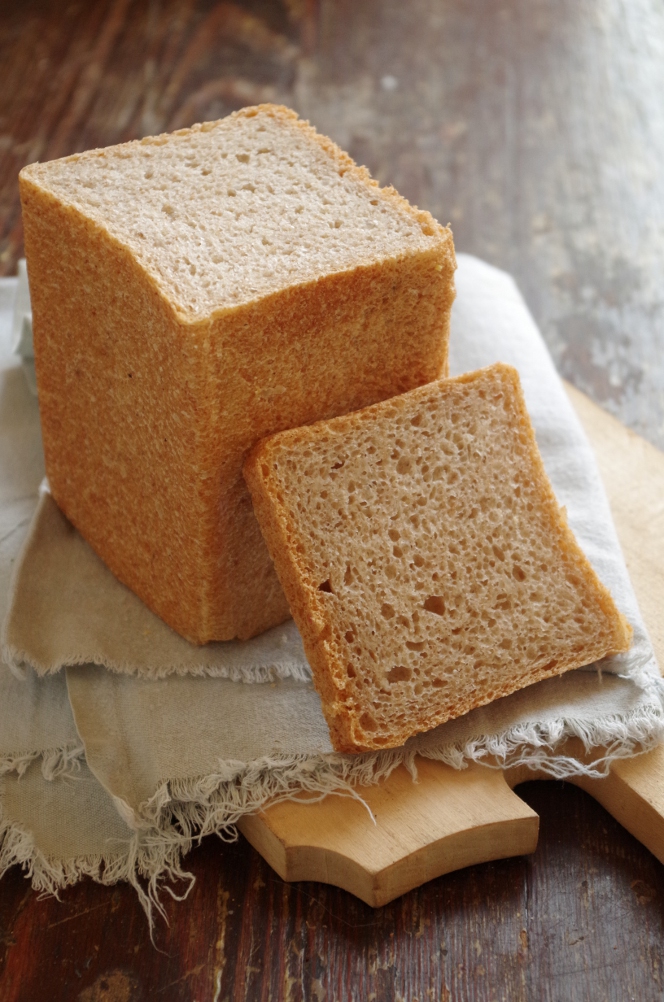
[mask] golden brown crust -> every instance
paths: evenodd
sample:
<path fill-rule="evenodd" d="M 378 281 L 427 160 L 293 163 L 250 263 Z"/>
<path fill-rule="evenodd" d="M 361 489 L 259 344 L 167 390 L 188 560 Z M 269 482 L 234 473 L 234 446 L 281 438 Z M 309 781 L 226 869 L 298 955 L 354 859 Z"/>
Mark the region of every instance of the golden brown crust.
<path fill-rule="evenodd" d="M 33 307 L 36 361 L 47 471 L 56 501 L 113 572 L 179 633 L 196 643 L 250 637 L 286 619 L 290 611 L 256 522 L 241 470 L 244 456 L 258 437 L 375 402 L 446 373 L 455 262 L 451 233 L 443 228 L 430 250 L 330 274 L 234 308 L 223 308 L 196 322 L 179 310 L 126 246 L 82 210 L 55 197 L 48 189 L 49 164 L 35 164 L 21 171 L 20 183 Z M 272 107 L 268 113 L 296 124 L 343 166 L 374 185 L 349 157 L 287 109 Z M 170 142 L 167 135 L 126 144 L 131 147 Z M 69 163 L 101 156 L 107 151 L 89 151 L 66 159 Z M 376 189 L 378 198 L 397 198 L 404 211 L 417 212 L 396 195 Z M 214 128 L 213 122 L 180 133 Z"/>
<path fill-rule="evenodd" d="M 579 547 L 559 507 L 545 473 L 515 369 L 500 365 L 421 388 L 354 414 L 283 433 L 255 445 L 243 467 L 261 527 L 303 639 L 336 750 L 350 752 L 397 746 L 409 737 L 521 687 L 630 647 L 631 630 Z M 473 426 L 473 406 L 483 416 L 467 458 L 443 474 L 429 468 L 450 444 L 446 434 Z M 407 474 L 417 452 L 429 472 Z M 412 418 L 421 423 L 429 441 L 408 430 Z M 429 511 L 425 527 L 414 532 L 409 523 Z M 455 478 L 473 487 L 470 492 L 454 494 Z M 486 424 L 493 413 L 499 440 L 493 441 Z M 482 469 L 492 469 L 492 479 L 484 483 Z M 373 517 L 363 522 L 362 505 Z M 448 485 L 436 494 L 440 477 Z M 427 605 L 421 598 L 437 590 Z M 375 458 L 367 465 L 368 448 Z M 443 431 L 432 432 L 437 420 Z"/>

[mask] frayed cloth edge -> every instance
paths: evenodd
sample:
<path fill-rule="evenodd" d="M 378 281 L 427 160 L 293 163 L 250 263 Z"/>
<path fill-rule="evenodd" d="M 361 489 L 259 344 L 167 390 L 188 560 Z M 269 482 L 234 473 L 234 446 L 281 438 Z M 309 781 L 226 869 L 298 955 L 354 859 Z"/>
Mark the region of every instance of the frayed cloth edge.
<path fill-rule="evenodd" d="M 559 780 L 581 775 L 593 778 L 606 777 L 612 762 L 651 750 L 664 739 L 664 714 L 661 707 L 646 706 L 626 715 L 615 715 L 594 721 L 562 719 L 546 723 L 520 723 L 498 736 L 477 736 L 460 743 L 433 745 L 414 739 L 401 748 L 359 755 L 270 756 L 251 762 L 220 762 L 219 771 L 198 778 L 170 779 L 161 783 L 153 795 L 135 811 L 124 803 L 126 821 L 136 828 L 168 828 L 174 820 L 188 839 L 210 833 L 234 837 L 234 827 L 239 819 L 271 803 L 295 799 L 304 792 L 318 800 L 331 793 L 362 799 L 356 788 L 384 781 L 401 764 L 417 779 L 416 756 L 440 761 L 458 770 L 475 763 L 505 770 L 522 766 Z M 587 754 L 594 748 L 602 748 L 601 756 L 588 762 L 565 753 L 561 747 L 571 738 L 580 739 Z"/>
<path fill-rule="evenodd" d="M 93 665 L 103 667 L 116 674 L 130 675 L 151 680 L 165 679 L 173 675 L 221 678 L 249 684 L 257 684 L 289 679 L 305 683 L 313 681 L 310 665 L 305 661 L 278 662 L 268 661 L 247 667 L 230 666 L 208 663 L 194 665 L 180 662 L 142 667 L 128 661 L 117 661 L 97 655 L 73 654 L 61 659 L 55 664 L 38 661 L 26 651 L 19 649 L 4 640 L 0 654 L 14 676 L 22 680 L 26 677 L 26 669 L 32 669 L 40 677 L 56 674 L 68 666 Z M 636 651 L 609 657 L 588 665 L 580 666 L 577 671 L 598 671 L 628 679 L 644 689 L 660 680 L 664 686 L 652 649 L 645 652 Z"/>
<path fill-rule="evenodd" d="M 70 742 L 55 748 L 36 751 L 0 754 L 0 776 L 15 772 L 20 778 L 34 760 L 41 758 L 41 771 L 44 779 L 51 781 L 63 775 L 71 775 L 78 771 L 85 758 L 85 752 L 83 744 L 79 741 Z"/>
<path fill-rule="evenodd" d="M 160 898 L 160 891 L 165 890 L 176 900 L 186 899 L 196 879 L 180 866 L 181 857 L 192 845 L 178 833 L 169 839 L 166 832 L 137 832 L 125 843 L 103 854 L 78 856 L 66 860 L 50 858 L 35 845 L 33 836 L 16 823 L 6 818 L 0 802 L 0 880 L 7 870 L 16 865 L 20 866 L 36 891 L 57 897 L 60 891 L 86 876 L 107 887 L 123 880 L 134 888 L 148 920 L 151 936 L 154 931 L 155 912 L 166 921 L 167 915 Z M 182 895 L 176 894 L 165 882 L 185 881 L 187 885 Z"/>
<path fill-rule="evenodd" d="M 151 680 L 163 679 L 173 675 L 222 678 L 232 681 L 250 684 L 259 684 L 289 679 L 305 683 L 312 681 L 310 665 L 297 662 L 274 663 L 269 662 L 248 667 L 226 666 L 211 664 L 194 665 L 178 663 L 147 667 L 140 667 L 125 661 L 116 662 L 96 656 L 73 655 L 55 665 L 37 662 L 26 652 L 5 644 L 2 650 L 2 657 L 14 675 L 21 680 L 25 679 L 27 667 L 33 669 L 39 677 L 56 674 L 67 666 L 92 665 L 103 667 L 117 674 L 130 675 Z"/>

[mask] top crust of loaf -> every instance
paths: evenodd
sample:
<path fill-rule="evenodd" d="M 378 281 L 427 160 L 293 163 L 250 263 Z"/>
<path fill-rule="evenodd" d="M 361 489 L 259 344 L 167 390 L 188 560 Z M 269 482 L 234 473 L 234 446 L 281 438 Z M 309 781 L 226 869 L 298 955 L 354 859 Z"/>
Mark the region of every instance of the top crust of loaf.
<path fill-rule="evenodd" d="M 451 247 L 451 235 L 426 212 L 417 210 L 391 188 L 381 189 L 364 167 L 357 167 L 350 157 L 286 107 L 262 105 L 241 110 L 223 119 L 167 134 L 28 166 L 21 173 L 21 181 L 93 221 L 130 250 L 183 321 L 194 322 L 280 291 L 284 288 L 389 259 Z"/>
<path fill-rule="evenodd" d="M 555 498 L 540 457 L 515 369 L 499 364 L 471 374 L 427 385 L 350 415 L 272 436 L 255 446 L 244 465 L 257 516 L 300 631 L 336 750 L 359 751 L 398 746 L 409 737 L 531 683 L 628 648 L 632 631 L 578 545 Z"/>

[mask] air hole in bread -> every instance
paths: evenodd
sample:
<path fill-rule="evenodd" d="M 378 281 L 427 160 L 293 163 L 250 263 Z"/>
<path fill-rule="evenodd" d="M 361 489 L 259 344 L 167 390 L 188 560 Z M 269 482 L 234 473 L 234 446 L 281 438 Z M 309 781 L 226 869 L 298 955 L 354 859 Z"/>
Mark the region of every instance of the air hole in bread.
<path fill-rule="evenodd" d="M 386 674 L 386 678 L 391 684 L 396 682 L 409 681 L 412 676 L 412 672 L 409 667 L 401 665 L 394 665 Z"/>
<path fill-rule="evenodd" d="M 388 603 L 384 603 L 381 608 L 381 615 L 386 619 L 390 619 L 394 617 L 396 611 L 392 605 Z"/>
<path fill-rule="evenodd" d="M 318 586 L 318 590 L 322 592 L 329 593 L 333 592 L 329 578 L 327 580 L 323 582 Z"/>
<path fill-rule="evenodd" d="M 446 609 L 444 599 L 440 596 L 436 596 L 434 595 L 427 598 L 423 604 L 423 608 L 427 611 L 435 614 L 441 616 L 445 615 Z"/>

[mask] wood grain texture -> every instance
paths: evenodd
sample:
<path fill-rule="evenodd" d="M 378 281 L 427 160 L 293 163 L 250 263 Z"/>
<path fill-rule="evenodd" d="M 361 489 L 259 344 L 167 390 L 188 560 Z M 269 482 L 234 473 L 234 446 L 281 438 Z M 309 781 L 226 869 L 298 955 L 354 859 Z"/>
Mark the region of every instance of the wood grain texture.
<path fill-rule="evenodd" d="M 285 884 L 244 840 L 225 846 L 210 837 L 187 861 L 198 880 L 188 901 L 178 904 L 164 897 L 170 925 L 160 924 L 154 949 L 133 891 L 124 886 L 103 890 L 87 881 L 63 893 L 61 902 L 37 899 L 17 870 L 6 875 L 0 897 L 0 997 L 6 1002 L 146 1002 L 154 998 L 174 1002 L 285 1000 L 289 1002 L 340 1002 L 442 1000 L 449 1002 L 653 1002 L 662 998 L 664 868 L 589 797 L 571 786 L 555 783 L 527 783 L 517 792 L 541 817 L 540 845 L 532 856 L 488 863 L 441 877 L 376 911 L 338 888 L 314 883 Z"/>
<path fill-rule="evenodd" d="M 655 443 L 664 443 L 663 259 L 663 7 L 655 0 L 507 0 L 499 5 L 480 0 L 362 0 L 244 0 L 236 4 L 200 0 L 3 0 L 0 20 L 0 271 L 12 275 L 22 244 L 16 176 L 23 164 L 215 117 L 266 98 L 292 104 L 379 176 L 454 227 L 457 245 L 516 273 L 561 369 L 571 380 Z M 539 846 L 533 856 L 484 864 L 439 878 L 376 911 L 337 888 L 318 884 L 284 884 L 243 840 L 231 846 L 209 838 L 189 858 L 198 881 L 187 903 L 166 902 L 170 926 L 160 926 L 154 951 L 133 891 L 123 886 L 108 890 L 85 881 L 55 900 L 40 900 L 17 869 L 0 886 L 0 998 L 5 1002 L 237 1000 L 453 1000 L 457 1002 L 593 1002 L 664 999 L 664 871 L 656 859 L 585 793 L 568 785 L 531 782 L 517 791 L 541 817 Z"/>
<path fill-rule="evenodd" d="M 533 852 L 537 846 L 538 816 L 512 792 L 501 772 L 473 766 L 461 772 L 441 763 L 417 759 L 418 782 L 401 766 L 383 784 L 358 790 L 366 806 L 347 797 L 327 797 L 318 804 L 280 803 L 260 815 L 241 820 L 240 831 L 283 878 L 287 880 L 320 880 L 348 890 L 375 908 L 438 876 L 480 862 Z"/>
<path fill-rule="evenodd" d="M 572 386 L 568 385 L 567 390 L 595 453 L 601 477 L 608 495 L 615 525 L 643 617 L 647 625 L 660 667 L 664 673 L 664 620 L 661 596 L 664 595 L 664 461 L 662 452 L 618 422 Z"/>
<path fill-rule="evenodd" d="M 515 274 L 564 376 L 654 443 L 664 446 L 664 171 L 664 105 L 664 7 L 656 0 L 507 0 L 499 5 L 480 0 L 362 0 L 242 0 L 238 3 L 193 0 L 73 0 L 56 5 L 45 0 L 4 0 L 0 25 L 3 86 L 0 92 L 0 273 L 13 274 L 22 243 L 16 175 L 25 163 L 151 134 L 223 115 L 245 104 L 272 99 L 290 104 L 376 174 L 453 228 L 458 249 L 475 253 Z"/>

